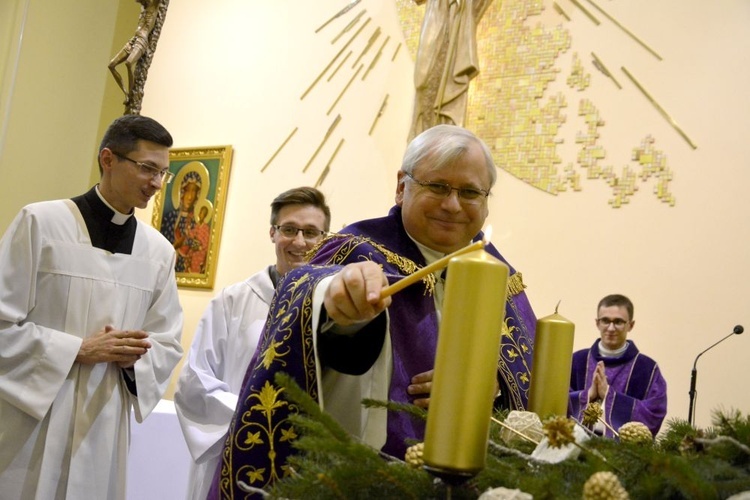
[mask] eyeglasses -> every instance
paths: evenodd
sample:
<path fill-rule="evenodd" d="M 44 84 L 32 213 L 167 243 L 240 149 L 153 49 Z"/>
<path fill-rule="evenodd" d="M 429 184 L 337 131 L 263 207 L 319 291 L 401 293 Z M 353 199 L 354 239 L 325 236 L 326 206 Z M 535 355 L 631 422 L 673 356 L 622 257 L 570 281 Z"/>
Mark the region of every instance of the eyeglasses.
<path fill-rule="evenodd" d="M 623 328 L 630 322 L 620 318 L 610 319 L 612 318 L 597 318 L 596 322 L 599 327 L 605 329 L 612 325 L 618 330 L 625 329 Z"/>
<path fill-rule="evenodd" d="M 119 153 L 113 151 L 113 154 L 121 159 L 129 161 L 137 165 L 143 174 L 152 176 L 154 178 L 158 178 L 168 184 L 172 181 L 175 175 L 174 173 L 170 172 L 168 168 L 160 169 L 149 164 L 137 161 Z"/>
<path fill-rule="evenodd" d="M 281 233 L 285 238 L 294 239 L 300 231 L 302 233 L 303 237 L 306 241 L 315 242 L 325 235 L 327 231 L 324 231 L 312 228 L 299 228 L 289 225 L 273 225 L 272 227 Z"/>
<path fill-rule="evenodd" d="M 468 204 L 479 204 L 489 196 L 490 192 L 477 188 L 470 188 L 466 187 L 458 188 L 444 183 L 420 181 L 415 178 L 410 172 L 404 172 L 407 177 L 436 196 L 442 198 L 449 196 L 454 189 L 458 195 L 459 201 Z"/>

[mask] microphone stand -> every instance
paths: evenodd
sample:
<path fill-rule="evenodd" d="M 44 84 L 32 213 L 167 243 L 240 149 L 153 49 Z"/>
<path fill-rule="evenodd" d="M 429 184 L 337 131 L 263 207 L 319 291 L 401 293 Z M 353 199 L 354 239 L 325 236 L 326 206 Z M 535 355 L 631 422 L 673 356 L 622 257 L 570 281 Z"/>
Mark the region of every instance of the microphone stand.
<path fill-rule="evenodd" d="M 744 329 L 741 325 L 734 326 L 733 332 L 712 345 L 697 355 L 695 359 L 691 374 L 691 379 L 689 395 L 689 406 L 688 421 L 691 426 L 694 426 L 694 415 L 696 390 L 697 368 L 697 362 L 701 355 L 733 335 L 743 333 Z"/>
<path fill-rule="evenodd" d="M 698 359 L 705 351 L 703 351 L 696 357 L 691 373 L 691 378 L 689 396 L 689 406 L 688 421 L 691 426 L 694 426 L 693 413 L 695 406 L 696 387 L 697 371 L 696 367 Z"/>

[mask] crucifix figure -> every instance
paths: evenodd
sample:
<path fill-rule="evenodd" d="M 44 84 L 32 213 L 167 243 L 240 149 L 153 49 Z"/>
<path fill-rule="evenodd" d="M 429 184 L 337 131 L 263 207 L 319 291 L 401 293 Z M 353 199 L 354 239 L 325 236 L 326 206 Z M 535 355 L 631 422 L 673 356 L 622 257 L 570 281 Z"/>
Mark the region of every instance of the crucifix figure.
<path fill-rule="evenodd" d="M 141 6 L 141 11 L 134 35 L 112 59 L 108 66 L 119 87 L 127 97 L 124 103 L 126 107 L 126 114 L 139 114 L 147 70 L 152 58 L 164 19 L 169 0 L 136 0 Z M 117 67 L 124 63 L 127 71 L 127 87 L 122 76 L 118 71 Z"/>
<path fill-rule="evenodd" d="M 438 124 L 451 124 L 463 126 L 465 118 L 470 81 L 479 73 L 479 66 L 476 45 L 476 27 L 492 0 L 414 0 L 417 5 L 426 4 L 415 65 L 415 101 L 410 139 L 427 129 Z"/>

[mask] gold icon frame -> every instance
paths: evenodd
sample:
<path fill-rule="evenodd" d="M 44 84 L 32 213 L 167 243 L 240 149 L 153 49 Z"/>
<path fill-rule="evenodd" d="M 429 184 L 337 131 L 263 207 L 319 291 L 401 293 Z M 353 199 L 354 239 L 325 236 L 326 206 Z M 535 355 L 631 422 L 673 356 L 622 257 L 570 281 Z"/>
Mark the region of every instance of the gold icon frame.
<path fill-rule="evenodd" d="M 164 235 L 175 247 L 176 255 L 175 271 L 178 287 L 213 289 L 216 275 L 232 156 L 232 146 L 225 145 L 209 147 L 177 148 L 170 150 L 169 169 L 175 176 L 171 183 L 164 185 L 154 198 L 152 225 Z M 190 206 L 181 207 L 184 196 Z"/>

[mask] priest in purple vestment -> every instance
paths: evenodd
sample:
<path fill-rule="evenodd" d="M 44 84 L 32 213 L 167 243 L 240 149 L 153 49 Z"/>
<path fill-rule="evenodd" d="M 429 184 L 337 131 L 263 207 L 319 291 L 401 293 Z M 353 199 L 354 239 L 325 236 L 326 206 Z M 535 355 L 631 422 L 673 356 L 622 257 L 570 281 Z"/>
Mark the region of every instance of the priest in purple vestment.
<path fill-rule="evenodd" d="M 496 170 L 488 147 L 468 130 L 452 125 L 438 125 L 420 134 L 408 146 L 397 179 L 396 204 L 385 217 L 355 223 L 322 241 L 308 265 L 289 272 L 278 285 L 261 342 L 248 368 L 237 407 L 209 498 L 244 498 L 248 487 L 263 488 L 291 473 L 285 459 L 294 451 L 292 444 L 298 433 L 287 418 L 298 409 L 283 397 L 283 389 L 274 382 L 275 372 L 286 372 L 353 436 L 401 460 L 410 441 L 423 441 L 425 424 L 402 412 L 388 412 L 381 408 L 362 408 L 361 399 L 389 400 L 428 408 L 442 301 L 443 278 L 438 272 L 384 300 L 379 297 L 382 288 L 459 249 L 482 237 L 481 229 L 488 214 L 487 197 L 496 179 Z M 511 267 L 497 374 L 497 406 L 513 409 L 526 409 L 536 320 L 525 293 L 521 274 Z M 491 244 L 486 251 L 504 260 Z"/>
<path fill-rule="evenodd" d="M 612 429 L 617 430 L 624 424 L 632 421 L 644 423 L 656 437 L 666 415 L 667 405 L 667 385 L 656 362 L 639 351 L 634 343 L 626 338 L 634 325 L 633 315 L 634 309 L 632 302 L 625 296 L 616 294 L 606 296 L 598 303 L 596 323 L 601 338 L 596 341 L 591 348 L 578 351 L 573 354 L 569 401 L 569 414 L 580 422 L 587 405 L 592 402 L 600 402 L 603 410 L 602 418 L 607 425 L 600 424 L 604 435 L 614 437 Z"/>

